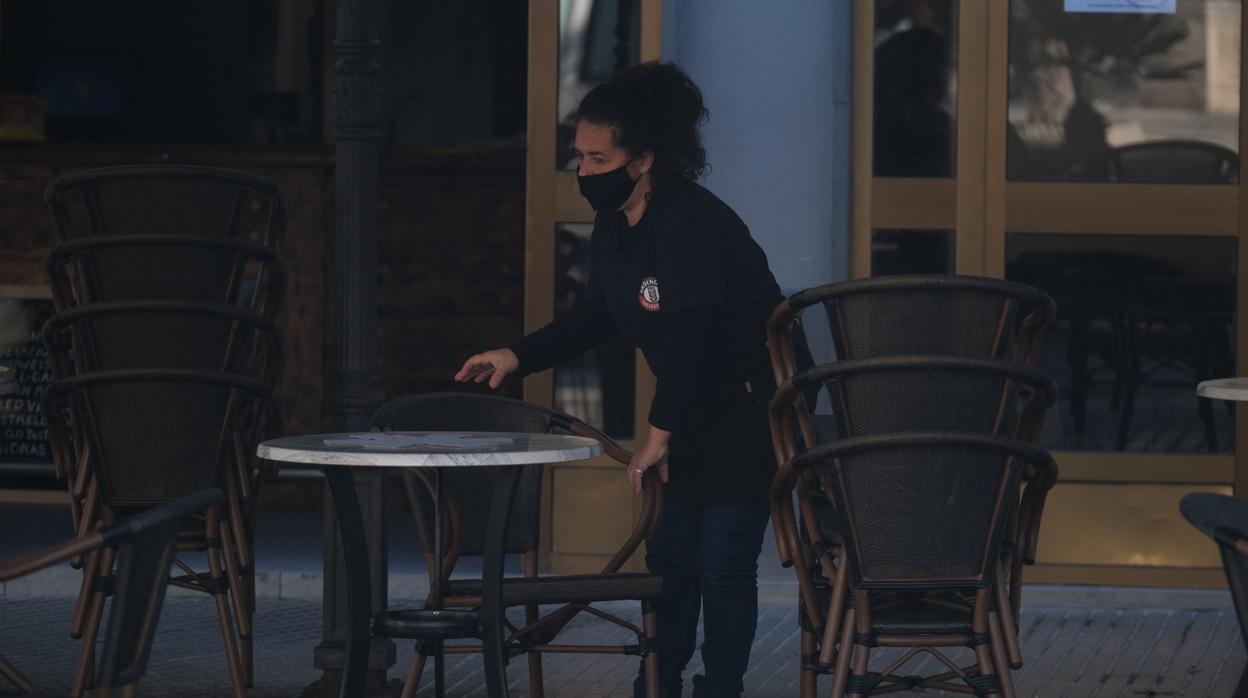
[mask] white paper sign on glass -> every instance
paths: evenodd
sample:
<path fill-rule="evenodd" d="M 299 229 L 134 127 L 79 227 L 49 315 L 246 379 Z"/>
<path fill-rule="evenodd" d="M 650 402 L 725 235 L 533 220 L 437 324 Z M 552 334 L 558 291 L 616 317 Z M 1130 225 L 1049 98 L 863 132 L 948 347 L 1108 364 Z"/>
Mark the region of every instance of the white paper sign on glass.
<path fill-rule="evenodd" d="M 1176 12 L 1177 0 L 1065 0 L 1065 11 L 1069 13 L 1131 13 L 1154 14 L 1172 14 Z"/>

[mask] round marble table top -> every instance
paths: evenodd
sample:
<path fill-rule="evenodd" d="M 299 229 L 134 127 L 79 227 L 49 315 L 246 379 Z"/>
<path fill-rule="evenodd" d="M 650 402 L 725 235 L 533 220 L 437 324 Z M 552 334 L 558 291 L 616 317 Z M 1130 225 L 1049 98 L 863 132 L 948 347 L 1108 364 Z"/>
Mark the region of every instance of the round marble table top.
<path fill-rule="evenodd" d="M 1202 397 L 1226 400 L 1243 401 L 1248 401 L 1248 377 L 1234 377 L 1201 381 L 1197 387 L 1197 395 Z"/>
<path fill-rule="evenodd" d="M 495 432 L 366 432 L 294 436 L 263 441 L 258 447 L 256 455 L 267 460 L 324 465 L 375 467 L 458 467 L 516 465 L 584 460 L 602 454 L 601 444 L 592 439 L 568 435 Z"/>

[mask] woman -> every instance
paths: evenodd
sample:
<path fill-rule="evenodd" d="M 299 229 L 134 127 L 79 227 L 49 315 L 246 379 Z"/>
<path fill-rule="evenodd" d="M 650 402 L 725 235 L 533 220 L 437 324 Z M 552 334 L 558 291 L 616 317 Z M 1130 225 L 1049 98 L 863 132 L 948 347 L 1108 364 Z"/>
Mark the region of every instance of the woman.
<path fill-rule="evenodd" d="M 657 381 L 645 444 L 635 452 L 627 474 L 637 495 L 646 469 L 656 468 L 665 485 L 663 516 L 645 557 L 650 570 L 664 578 L 664 594 L 657 610 L 662 695 L 680 697 L 682 671 L 693 654 L 700 609 L 704 611 L 703 675 L 694 676 L 694 696 L 739 696 L 757 624 L 757 562 L 768 517 L 766 496 L 774 468 L 765 409 L 775 387 L 765 348 L 765 324 L 781 295 L 763 253 L 733 210 L 693 180 L 707 169 L 699 129 L 707 114 L 699 88 L 671 63 L 649 63 L 627 69 L 587 94 L 570 120 L 575 126 L 579 189 L 597 213 L 591 243 L 591 280 L 588 300 L 566 316 L 510 346 L 471 356 L 454 378 L 498 387 L 505 377 L 544 370 L 619 335 L 640 346 Z M 643 694 L 640 675 L 634 692 Z"/>

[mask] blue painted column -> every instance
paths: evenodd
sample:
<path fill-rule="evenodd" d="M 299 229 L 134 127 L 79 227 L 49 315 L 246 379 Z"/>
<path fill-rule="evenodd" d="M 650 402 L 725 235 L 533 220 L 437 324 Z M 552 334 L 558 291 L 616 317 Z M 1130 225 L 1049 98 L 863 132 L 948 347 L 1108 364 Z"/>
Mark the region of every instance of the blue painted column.
<path fill-rule="evenodd" d="M 712 169 L 703 183 L 737 211 L 768 255 L 771 267 L 785 293 L 843 278 L 848 274 L 850 152 L 851 0 L 786 0 L 777 3 L 752 0 L 663 0 L 663 57 L 681 65 L 701 88 L 712 117 L 702 132 Z M 815 346 L 817 358 L 828 359 L 831 347 Z"/>

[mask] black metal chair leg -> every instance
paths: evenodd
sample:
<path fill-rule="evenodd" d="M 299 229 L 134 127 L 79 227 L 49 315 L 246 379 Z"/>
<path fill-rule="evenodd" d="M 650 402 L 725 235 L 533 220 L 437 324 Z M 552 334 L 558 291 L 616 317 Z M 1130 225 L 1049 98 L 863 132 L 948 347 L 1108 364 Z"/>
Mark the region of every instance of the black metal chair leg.
<path fill-rule="evenodd" d="M 484 552 L 482 586 L 482 611 L 483 645 L 487 690 L 488 695 L 492 698 L 508 698 L 506 664 L 504 611 L 502 607 L 502 587 L 504 552 L 507 534 L 507 524 L 521 470 L 521 466 L 503 467 L 503 472 L 495 482 Z"/>

